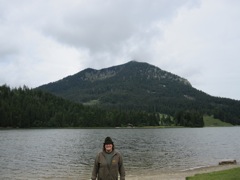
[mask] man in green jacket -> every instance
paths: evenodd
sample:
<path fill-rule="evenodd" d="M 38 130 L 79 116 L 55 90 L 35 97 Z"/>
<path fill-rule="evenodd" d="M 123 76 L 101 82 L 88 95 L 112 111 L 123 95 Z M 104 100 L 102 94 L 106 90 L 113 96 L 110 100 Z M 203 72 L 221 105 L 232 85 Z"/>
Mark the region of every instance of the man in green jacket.
<path fill-rule="evenodd" d="M 106 137 L 104 142 L 103 145 L 103 151 L 97 154 L 97 156 L 96 156 L 91 179 L 94 180 L 98 179 L 96 180 L 118 180 L 118 172 L 120 175 L 120 180 L 125 180 L 125 170 L 123 164 L 123 159 L 120 153 L 115 150 L 114 149 L 114 144 L 111 138 L 110 137 Z"/>

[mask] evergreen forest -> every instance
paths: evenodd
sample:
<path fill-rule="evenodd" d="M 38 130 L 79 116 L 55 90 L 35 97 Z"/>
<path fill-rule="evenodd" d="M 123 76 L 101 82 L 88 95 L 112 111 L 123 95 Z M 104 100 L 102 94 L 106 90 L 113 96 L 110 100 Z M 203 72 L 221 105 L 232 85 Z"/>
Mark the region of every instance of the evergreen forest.
<path fill-rule="evenodd" d="M 0 88 L 0 128 L 41 128 L 48 127 L 46 128 L 73 127 L 125 127 L 160 126 L 174 126 L 197 127 L 204 127 L 203 116 L 200 112 L 193 110 L 189 110 L 176 112 L 174 116 L 164 115 L 157 112 L 149 112 L 135 109 L 123 110 L 111 108 L 112 109 L 101 108 L 97 106 L 89 106 L 73 102 L 51 94 L 37 89 L 30 89 L 25 86 L 12 89 L 6 85 L 2 85 Z"/>

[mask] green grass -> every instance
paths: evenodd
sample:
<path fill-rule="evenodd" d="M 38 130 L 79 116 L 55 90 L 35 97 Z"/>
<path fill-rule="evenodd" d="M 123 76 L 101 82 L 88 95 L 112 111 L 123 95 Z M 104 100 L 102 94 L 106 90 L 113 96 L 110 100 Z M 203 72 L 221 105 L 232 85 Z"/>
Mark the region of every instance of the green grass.
<path fill-rule="evenodd" d="M 239 168 L 235 168 L 227 170 L 220 171 L 208 173 L 201 174 L 197 174 L 193 176 L 185 178 L 187 179 L 185 180 L 240 180 L 240 168 L 238 167 Z"/>
<path fill-rule="evenodd" d="M 224 122 L 218 119 L 213 118 L 213 116 L 205 116 L 203 117 L 204 119 L 204 123 L 205 127 L 219 127 L 234 126 L 229 123 Z"/>

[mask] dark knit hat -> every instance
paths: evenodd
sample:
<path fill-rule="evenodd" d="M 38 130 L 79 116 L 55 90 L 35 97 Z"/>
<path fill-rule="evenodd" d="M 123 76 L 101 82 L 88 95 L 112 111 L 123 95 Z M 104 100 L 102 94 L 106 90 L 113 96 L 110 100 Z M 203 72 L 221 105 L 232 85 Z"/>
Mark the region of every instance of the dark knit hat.
<path fill-rule="evenodd" d="M 106 137 L 104 143 L 105 144 L 114 144 L 111 138 L 110 137 Z"/>

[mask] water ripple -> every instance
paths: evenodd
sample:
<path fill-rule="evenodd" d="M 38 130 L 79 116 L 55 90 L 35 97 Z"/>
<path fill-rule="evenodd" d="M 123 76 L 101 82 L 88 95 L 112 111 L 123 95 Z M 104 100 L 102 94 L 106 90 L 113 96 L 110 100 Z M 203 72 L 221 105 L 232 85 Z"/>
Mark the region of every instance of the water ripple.
<path fill-rule="evenodd" d="M 238 149 L 240 149 L 240 143 L 237 139 L 240 134 L 239 127 L 232 127 L 228 128 L 200 128 L 193 129 L 189 128 L 173 129 L 57 129 L 35 130 L 0 130 L 0 179 L 89 179 L 96 154 L 102 149 L 103 141 L 106 136 L 111 136 L 117 149 L 122 153 L 127 174 L 142 174 L 152 172 L 161 172 L 180 171 L 197 167 L 216 165 L 220 160 L 229 158 L 239 160 L 240 156 Z"/>

